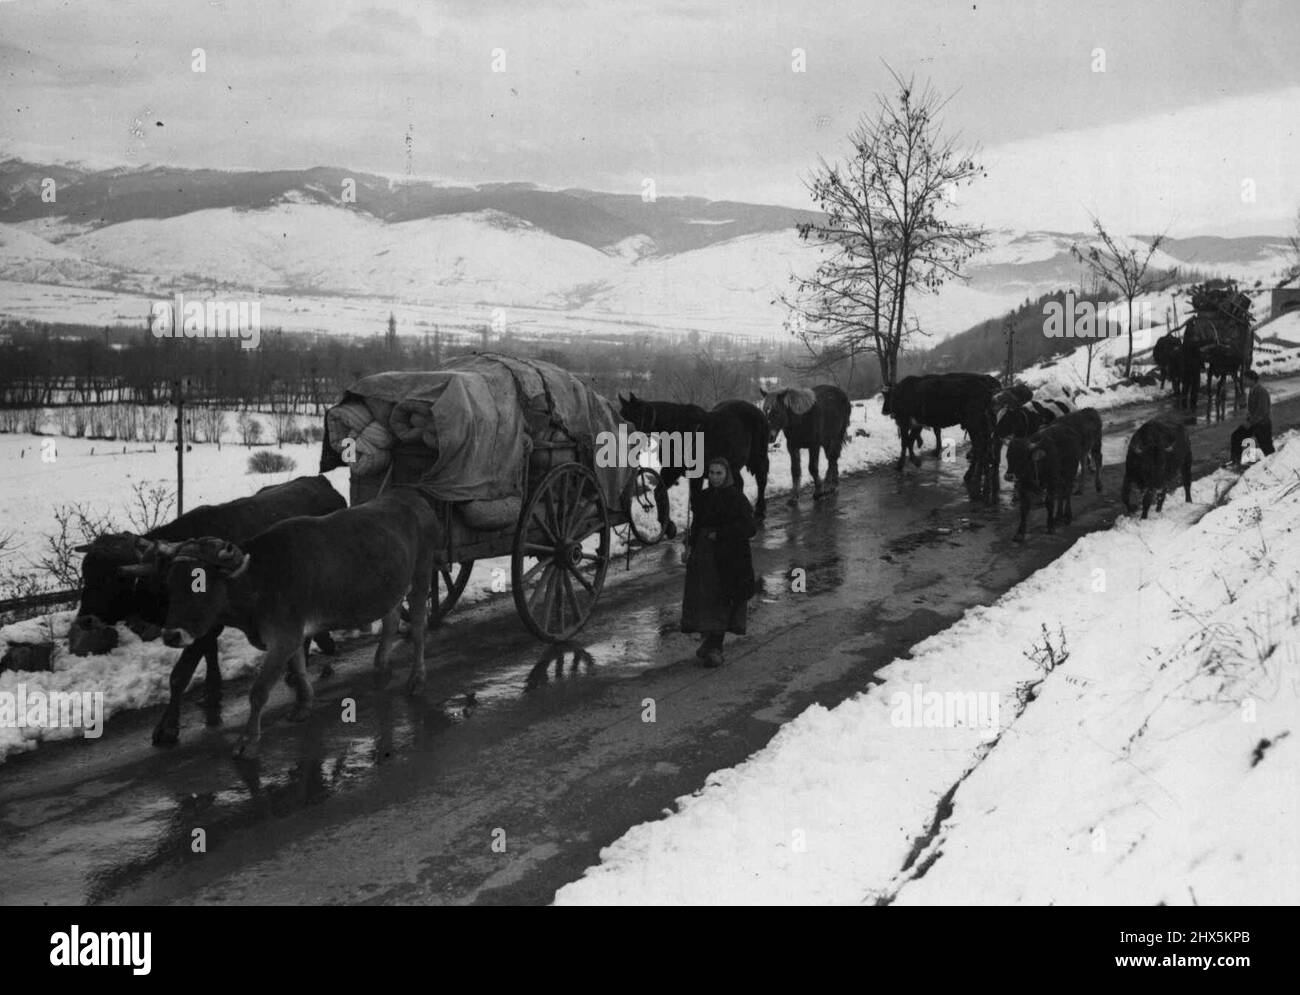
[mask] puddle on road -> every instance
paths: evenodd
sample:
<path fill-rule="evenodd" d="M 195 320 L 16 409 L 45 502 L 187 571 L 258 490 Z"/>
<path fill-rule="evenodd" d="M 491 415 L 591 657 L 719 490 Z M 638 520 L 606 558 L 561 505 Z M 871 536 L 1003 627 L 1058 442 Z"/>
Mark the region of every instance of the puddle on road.
<path fill-rule="evenodd" d="M 892 563 L 896 556 L 912 552 L 923 546 L 934 546 L 945 545 L 959 547 L 964 544 L 958 540 L 962 533 L 984 529 L 987 523 L 975 519 L 969 516 L 959 516 L 940 519 L 923 529 L 900 536 L 887 543 L 887 552 L 880 557 Z"/>

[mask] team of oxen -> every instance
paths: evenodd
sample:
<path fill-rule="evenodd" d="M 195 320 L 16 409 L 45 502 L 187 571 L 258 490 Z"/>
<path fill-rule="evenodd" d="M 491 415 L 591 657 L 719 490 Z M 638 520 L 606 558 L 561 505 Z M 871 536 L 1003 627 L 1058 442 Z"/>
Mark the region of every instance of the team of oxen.
<path fill-rule="evenodd" d="M 115 643 L 117 621 L 182 650 L 170 676 L 170 700 L 152 736 L 155 746 L 178 741 L 182 697 L 201 658 L 207 661 L 206 691 L 210 707 L 221 697 L 218 639 L 225 627 L 237 628 L 264 656 L 250 692 L 250 714 L 237 751 L 248 758 L 259 751 L 262 713 L 272 686 L 281 674 L 296 694 L 295 721 L 307 717 L 314 697 L 305 664 L 312 639 L 330 653 L 329 632 L 383 622 L 373 666 L 378 687 L 388 683 L 402 605 L 409 599 L 413 657 L 406 690 L 418 694 L 425 679 L 424 649 L 429 589 L 437 551 L 443 544 L 438 516 L 419 489 L 397 485 L 373 500 L 350 508 L 323 476 L 299 478 L 220 505 L 199 507 L 146 534 L 112 533 L 84 547 L 82 600 L 68 640 L 72 653 L 103 652 Z M 1047 531 L 1071 519 L 1070 496 L 1082 489 L 1081 467 L 1101 487 L 1101 421 L 1094 409 L 1075 410 L 1065 401 L 1033 399 L 1024 387 L 1003 388 L 989 375 L 956 373 L 906 378 L 884 392 L 884 410 L 899 426 L 901 472 L 926 428 L 932 429 L 941 455 L 941 429 L 960 425 L 972 438 L 966 483 L 973 496 L 996 494 L 1002 441 L 1008 441 L 1008 479 L 1015 482 L 1020 506 L 1019 540 L 1024 538 L 1031 507 L 1041 502 L 1047 510 Z M 756 517 L 764 517 L 769 448 L 784 433 L 792 471 L 791 505 L 800 502 L 802 450 L 807 450 L 815 502 L 837 491 L 841 450 L 848 438 L 851 407 L 847 394 L 831 384 L 764 391 L 761 406 L 742 400 L 726 401 L 707 411 L 697 406 L 619 397 L 622 417 L 643 432 L 701 432 L 705 458 L 726 457 L 739 485 L 747 468 L 757 483 Z M 1156 494 L 1158 511 L 1171 480 L 1179 475 L 1190 502 L 1190 450 L 1181 424 L 1152 421 L 1130 442 L 1123 497 L 1128 508 L 1131 487 L 1143 492 L 1143 518 Z M 668 536 L 674 533 L 665 493 L 685 470 L 665 466 L 658 487 L 658 510 Z M 822 450 L 828 462 L 824 479 L 819 464 Z"/>

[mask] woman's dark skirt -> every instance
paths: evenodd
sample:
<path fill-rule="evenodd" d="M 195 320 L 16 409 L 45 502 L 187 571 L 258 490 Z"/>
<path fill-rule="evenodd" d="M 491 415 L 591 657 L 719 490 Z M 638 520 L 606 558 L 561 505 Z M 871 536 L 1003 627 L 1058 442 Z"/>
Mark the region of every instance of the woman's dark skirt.
<path fill-rule="evenodd" d="M 747 600 L 726 595 L 716 563 L 717 542 L 702 535 L 693 547 L 687 566 L 685 588 L 682 606 L 681 631 L 685 633 L 717 633 L 728 632 L 738 635 L 746 634 L 747 616 Z"/>

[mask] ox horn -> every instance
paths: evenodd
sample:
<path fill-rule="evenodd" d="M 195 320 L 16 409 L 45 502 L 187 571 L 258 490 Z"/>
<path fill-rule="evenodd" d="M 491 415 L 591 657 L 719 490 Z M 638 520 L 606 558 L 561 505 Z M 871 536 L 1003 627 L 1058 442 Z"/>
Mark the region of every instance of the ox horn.
<path fill-rule="evenodd" d="M 142 577 L 155 576 L 158 572 L 158 568 L 156 562 L 122 565 L 117 568 L 117 573 L 122 576 L 133 577 Z"/>
<path fill-rule="evenodd" d="M 227 574 L 229 579 L 237 579 L 244 575 L 247 571 L 251 560 L 251 554 L 245 553 L 240 564 L 234 571 Z"/>

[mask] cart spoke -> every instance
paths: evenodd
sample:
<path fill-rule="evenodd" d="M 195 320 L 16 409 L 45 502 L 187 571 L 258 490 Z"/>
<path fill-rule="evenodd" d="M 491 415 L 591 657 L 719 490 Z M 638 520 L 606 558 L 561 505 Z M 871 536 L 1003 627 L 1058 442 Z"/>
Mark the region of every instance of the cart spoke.
<path fill-rule="evenodd" d="M 536 556 L 540 558 L 551 558 L 555 556 L 557 551 L 555 547 L 531 542 L 524 543 L 524 554 L 530 556 Z"/>
<path fill-rule="evenodd" d="M 542 559 L 538 559 L 533 566 L 521 575 L 520 580 L 521 585 L 526 586 L 537 573 L 544 569 L 549 561 Z"/>
<path fill-rule="evenodd" d="M 547 562 L 539 565 L 544 566 L 543 576 L 528 598 L 528 608 L 529 614 L 535 617 L 539 600 L 545 600 L 550 586 L 553 574 L 552 569 L 553 563 Z"/>
<path fill-rule="evenodd" d="M 595 594 L 595 590 L 593 584 L 588 581 L 577 567 L 569 562 L 565 564 L 568 574 L 575 578 L 581 583 L 588 593 Z"/>
<path fill-rule="evenodd" d="M 582 612 L 577 600 L 572 584 L 569 573 L 565 572 L 562 577 L 565 595 L 572 609 L 574 620 L 576 622 L 581 621 L 582 616 Z M 561 631 L 563 631 L 563 624 L 561 624 Z"/>

